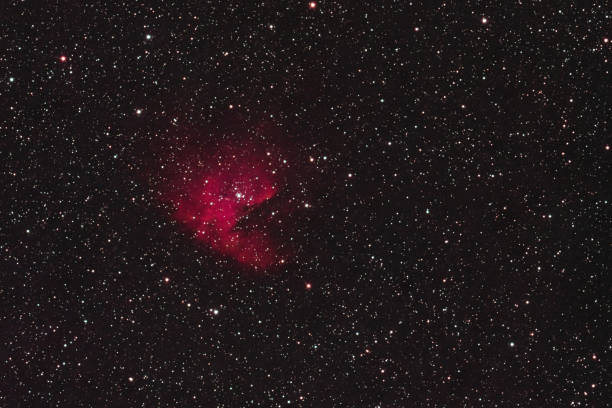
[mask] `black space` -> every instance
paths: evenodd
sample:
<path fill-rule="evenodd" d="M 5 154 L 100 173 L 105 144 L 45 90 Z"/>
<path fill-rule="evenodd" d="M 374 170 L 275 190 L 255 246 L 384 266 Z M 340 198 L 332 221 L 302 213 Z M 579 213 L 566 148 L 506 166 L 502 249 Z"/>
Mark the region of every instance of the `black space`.
<path fill-rule="evenodd" d="M 610 11 L 605 1 L 587 4 L 515 1 L 449 3 L 406 1 L 244 1 L 39 1 L 4 1 L 0 7 L 0 407 L 605 407 L 610 400 L 610 117 Z M 256 271 L 206 246 L 175 218 L 163 192 L 178 188 L 174 180 L 196 168 L 197 159 L 225 145 L 271 145 L 286 158 L 278 195 L 241 220 L 236 230 L 260 229 L 284 242 L 293 254 L 285 265 Z"/>

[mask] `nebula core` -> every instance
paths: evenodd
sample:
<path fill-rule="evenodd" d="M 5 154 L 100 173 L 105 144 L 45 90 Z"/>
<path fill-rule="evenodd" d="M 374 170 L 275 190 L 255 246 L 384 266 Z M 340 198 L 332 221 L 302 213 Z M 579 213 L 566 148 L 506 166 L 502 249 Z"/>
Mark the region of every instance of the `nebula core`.
<path fill-rule="evenodd" d="M 289 254 L 286 247 L 278 243 L 272 236 L 275 217 L 279 212 L 262 206 L 277 195 L 282 185 L 283 160 L 281 155 L 276 149 L 263 147 L 253 143 L 243 141 L 226 145 L 216 150 L 214 154 L 204 155 L 194 155 L 183 159 L 182 171 L 177 172 L 167 191 L 166 196 L 175 208 L 174 217 L 192 231 L 197 240 L 201 241 L 216 252 L 230 257 L 242 264 L 257 269 L 267 268 L 284 264 Z"/>

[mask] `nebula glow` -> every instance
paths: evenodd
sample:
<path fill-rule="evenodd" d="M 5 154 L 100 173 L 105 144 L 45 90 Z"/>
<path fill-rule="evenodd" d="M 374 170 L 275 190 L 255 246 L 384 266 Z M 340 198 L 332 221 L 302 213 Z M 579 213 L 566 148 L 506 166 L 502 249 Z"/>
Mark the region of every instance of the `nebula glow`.
<path fill-rule="evenodd" d="M 248 144 L 243 143 L 224 147 L 204 159 L 188 159 L 183 171 L 179 172 L 180 180 L 175 180 L 167 195 L 175 208 L 174 217 L 192 231 L 195 237 L 215 251 L 232 258 L 240 263 L 257 269 L 270 267 L 285 263 L 287 254 L 271 235 L 274 211 L 261 211 L 260 206 L 276 196 L 279 190 L 281 168 L 278 153 Z"/>

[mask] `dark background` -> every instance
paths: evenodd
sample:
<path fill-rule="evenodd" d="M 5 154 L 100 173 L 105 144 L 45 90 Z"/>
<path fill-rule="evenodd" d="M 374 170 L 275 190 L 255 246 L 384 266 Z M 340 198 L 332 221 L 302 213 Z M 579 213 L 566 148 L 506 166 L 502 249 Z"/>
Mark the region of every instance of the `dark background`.
<path fill-rule="evenodd" d="M 446 2 L 371 1 L 367 2 L 293 1 L 59 2 L 13 1 L 0 5 L 0 407 L 277 407 L 529 407 L 608 406 L 610 375 L 610 242 L 609 11 L 603 1 L 582 8 L 559 2 Z M 284 192 L 296 205 L 283 213 L 282 236 L 297 246 L 296 257 L 281 270 L 254 274 L 196 242 L 159 199 L 159 188 L 170 181 L 160 167 L 172 164 L 189 145 L 221 146 L 241 134 L 255 138 L 272 131 L 278 146 L 295 160 Z"/>

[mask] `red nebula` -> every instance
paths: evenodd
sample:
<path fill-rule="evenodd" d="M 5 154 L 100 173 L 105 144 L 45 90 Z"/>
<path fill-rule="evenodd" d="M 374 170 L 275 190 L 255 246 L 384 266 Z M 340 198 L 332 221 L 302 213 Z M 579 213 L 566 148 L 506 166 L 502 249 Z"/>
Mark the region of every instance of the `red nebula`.
<path fill-rule="evenodd" d="M 188 159 L 184 171 L 178 173 L 177 180 L 170 180 L 171 187 L 167 196 L 175 207 L 174 217 L 193 232 L 196 238 L 206 244 L 215 251 L 230 257 L 243 264 L 257 269 L 266 268 L 285 263 L 287 255 L 285 250 L 271 235 L 271 220 L 274 214 L 272 210 L 262 211 L 262 205 L 277 195 L 281 186 L 282 158 L 273 148 L 266 149 L 249 143 L 239 145 L 225 146 L 212 155 L 208 155 L 205 159 L 193 157 Z"/>

